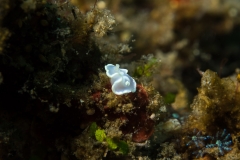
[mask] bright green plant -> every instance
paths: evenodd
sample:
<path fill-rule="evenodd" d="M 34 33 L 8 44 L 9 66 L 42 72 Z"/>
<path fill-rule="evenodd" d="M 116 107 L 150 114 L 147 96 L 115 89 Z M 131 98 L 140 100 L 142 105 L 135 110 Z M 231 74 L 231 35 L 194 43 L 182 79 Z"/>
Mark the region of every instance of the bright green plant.
<path fill-rule="evenodd" d="M 107 138 L 106 141 L 108 145 L 108 147 L 112 150 L 113 150 L 117 149 L 118 145 L 115 140 L 111 138 Z"/>
<path fill-rule="evenodd" d="M 100 142 L 106 142 L 108 146 L 109 149 L 114 150 L 118 149 L 121 153 L 125 155 L 128 154 L 129 150 L 129 148 L 127 142 L 120 140 L 116 138 L 111 138 L 107 137 L 105 131 L 101 129 L 97 129 L 97 125 L 95 122 L 90 125 L 89 130 L 90 135 L 94 132 L 96 132 L 92 135 L 95 135 L 96 140 Z"/>
<path fill-rule="evenodd" d="M 102 142 L 105 140 L 106 140 L 106 135 L 104 131 L 105 130 L 97 129 L 95 133 L 95 137 L 97 141 Z"/>

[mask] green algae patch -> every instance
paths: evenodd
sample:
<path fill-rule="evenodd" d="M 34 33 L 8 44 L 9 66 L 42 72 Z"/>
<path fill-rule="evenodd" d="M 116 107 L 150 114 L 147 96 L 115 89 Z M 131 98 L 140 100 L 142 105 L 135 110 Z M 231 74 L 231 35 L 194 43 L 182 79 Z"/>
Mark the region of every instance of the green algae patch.
<path fill-rule="evenodd" d="M 107 138 L 106 140 L 109 148 L 112 150 L 113 150 L 117 149 L 118 145 L 117 145 L 116 141 L 113 140 L 115 139 Z"/>
<path fill-rule="evenodd" d="M 117 144 L 118 147 L 120 152 L 121 152 L 125 155 L 127 155 L 129 151 L 129 148 L 127 142 L 119 140 Z"/>
<path fill-rule="evenodd" d="M 89 133 L 91 137 L 94 137 L 95 133 L 97 129 L 97 125 L 96 122 L 94 122 L 90 125 L 89 129 Z"/>
<path fill-rule="evenodd" d="M 164 101 L 166 104 L 170 104 L 175 102 L 176 95 L 171 93 L 167 93 L 164 97 Z"/>
<path fill-rule="evenodd" d="M 102 142 L 106 139 L 106 135 L 104 130 L 98 129 L 97 131 L 96 129 L 95 136 L 96 140 L 100 142 Z"/>

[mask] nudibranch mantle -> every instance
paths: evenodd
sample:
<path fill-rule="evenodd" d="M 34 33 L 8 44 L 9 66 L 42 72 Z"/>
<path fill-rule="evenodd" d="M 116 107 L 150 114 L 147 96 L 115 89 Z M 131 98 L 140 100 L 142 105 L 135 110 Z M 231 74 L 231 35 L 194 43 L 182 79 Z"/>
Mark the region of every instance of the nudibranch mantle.
<path fill-rule="evenodd" d="M 116 66 L 112 64 L 109 64 L 105 65 L 105 68 L 107 76 L 111 79 L 112 89 L 112 90 L 116 95 L 120 95 L 136 91 L 136 82 L 132 77 L 127 74 L 128 70 L 126 69 L 122 69 L 118 67 L 120 67 L 119 64 L 116 64 Z"/>

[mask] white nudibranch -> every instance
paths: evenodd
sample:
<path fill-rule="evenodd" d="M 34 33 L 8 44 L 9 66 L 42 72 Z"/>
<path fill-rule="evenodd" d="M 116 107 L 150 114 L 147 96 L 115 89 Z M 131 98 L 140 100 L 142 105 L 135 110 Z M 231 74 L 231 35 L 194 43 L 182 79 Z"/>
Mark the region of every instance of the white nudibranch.
<path fill-rule="evenodd" d="M 105 67 L 106 73 L 109 78 L 111 78 L 112 90 L 116 95 L 121 95 L 126 93 L 135 92 L 136 90 L 136 83 L 134 79 L 127 74 L 128 70 L 127 69 L 123 69 L 119 68 L 119 63 L 118 65 L 117 63 L 115 67 L 113 64 L 107 64 L 109 65 L 105 65 Z"/>

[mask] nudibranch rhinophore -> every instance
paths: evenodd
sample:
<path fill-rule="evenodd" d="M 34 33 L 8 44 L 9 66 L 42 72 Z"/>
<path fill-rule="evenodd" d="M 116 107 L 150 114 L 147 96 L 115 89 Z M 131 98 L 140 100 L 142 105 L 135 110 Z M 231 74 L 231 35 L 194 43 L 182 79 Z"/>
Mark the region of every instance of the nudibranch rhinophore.
<path fill-rule="evenodd" d="M 118 67 L 120 67 L 119 64 L 116 64 L 116 66 L 112 64 L 107 64 L 109 65 L 105 65 L 105 67 L 106 73 L 109 78 L 111 78 L 112 90 L 116 95 L 120 95 L 136 91 L 136 82 L 132 77 L 127 74 L 128 70 L 126 69 L 122 69 Z"/>

